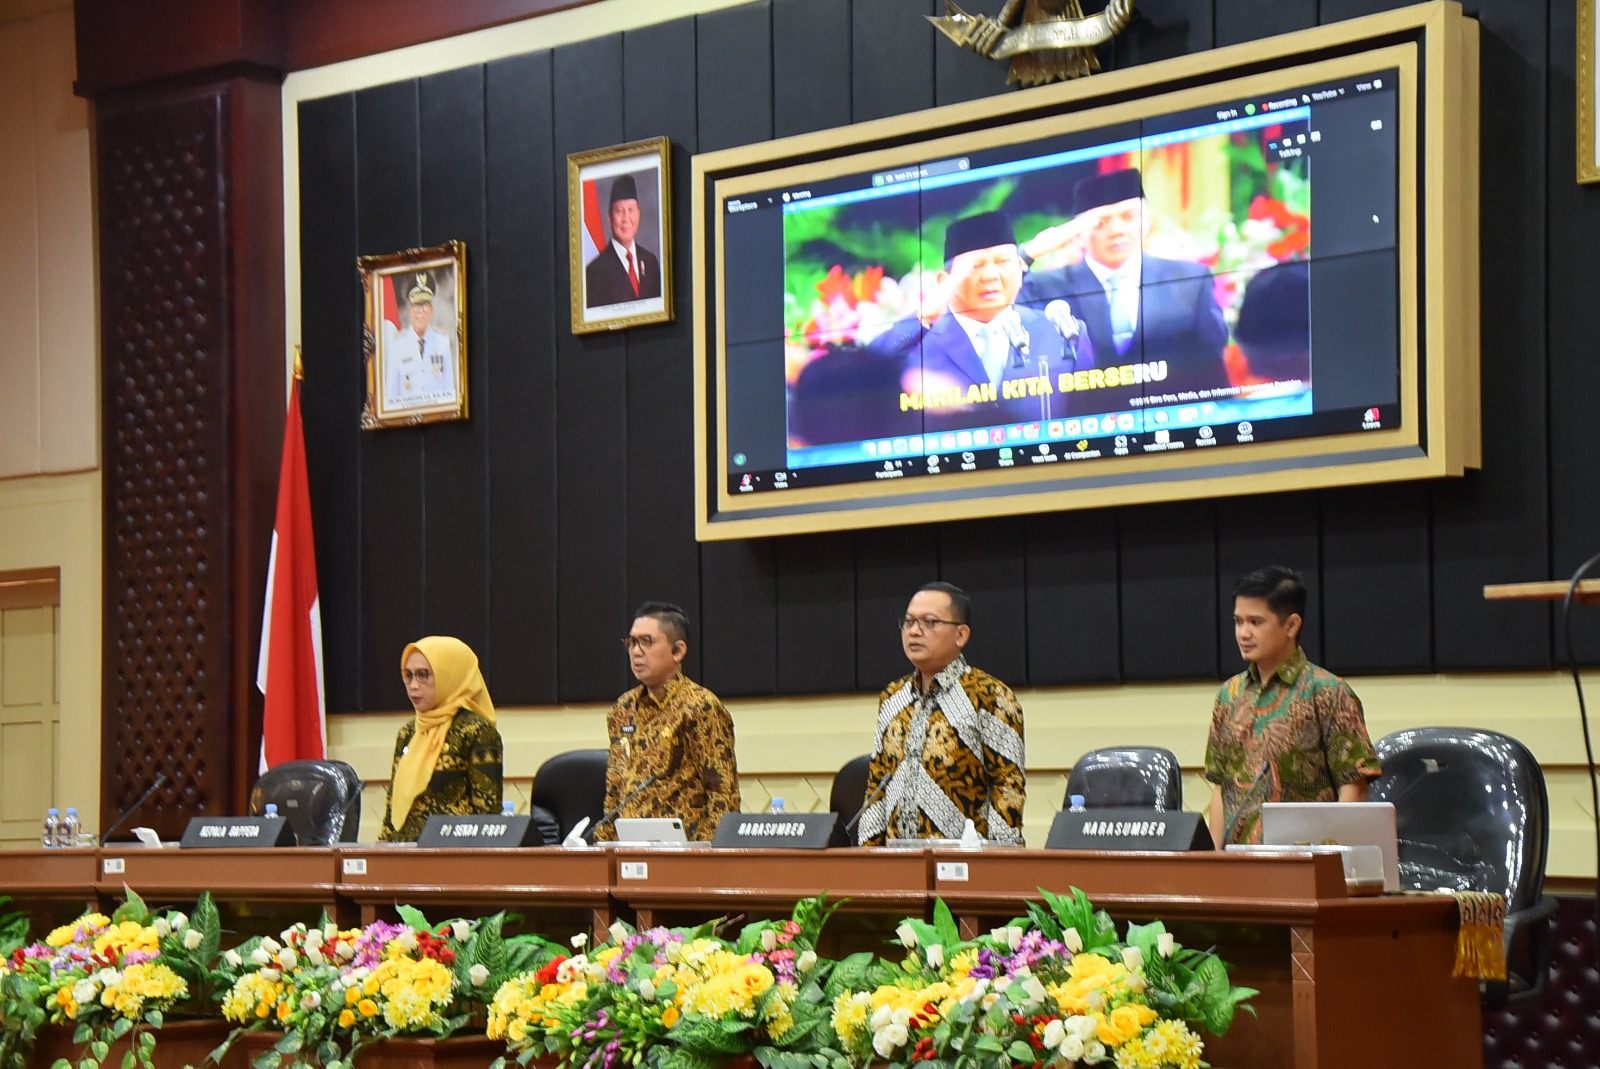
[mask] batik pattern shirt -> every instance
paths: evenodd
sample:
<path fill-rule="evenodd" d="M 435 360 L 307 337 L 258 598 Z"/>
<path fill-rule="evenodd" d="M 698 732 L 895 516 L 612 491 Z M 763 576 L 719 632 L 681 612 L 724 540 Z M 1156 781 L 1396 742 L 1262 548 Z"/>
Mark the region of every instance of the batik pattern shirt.
<path fill-rule="evenodd" d="M 428 787 L 416 797 L 403 825 L 397 829 L 391 824 L 392 781 L 386 789 L 386 804 L 379 841 L 415 842 L 430 815 L 497 815 L 501 812 L 503 781 L 503 754 L 501 737 L 493 722 L 464 707 L 452 718 Z M 416 727 L 414 718 L 407 721 L 398 731 L 392 767 L 397 764 L 412 740 Z"/>
<path fill-rule="evenodd" d="M 892 683 L 881 695 L 875 748 L 869 769 L 866 797 L 870 802 L 860 818 L 858 833 L 861 845 L 882 845 L 889 839 L 959 838 L 969 818 L 978 833 L 992 840 L 1020 844 L 1025 791 L 1023 713 L 1015 695 L 1005 684 L 958 658 L 935 676 L 931 687 L 923 691 L 918 672 Z"/>
<path fill-rule="evenodd" d="M 1261 837 L 1260 806 L 1267 801 L 1337 801 L 1338 788 L 1380 775 L 1376 754 L 1369 737 L 1360 700 L 1342 679 L 1311 663 L 1299 648 L 1264 682 L 1254 665 L 1224 683 L 1215 701 L 1206 752 L 1205 777 L 1222 789 L 1224 843 L 1258 843 Z"/>
<path fill-rule="evenodd" d="M 608 813 L 622 804 L 621 817 L 679 817 L 690 841 L 710 840 L 723 814 L 739 811 L 740 803 L 732 717 L 716 695 L 680 674 L 667 683 L 659 703 L 642 684 L 620 697 L 606 718 L 609 743 L 605 805 Z M 596 841 L 613 841 L 617 835 L 613 821 L 596 829 Z"/>

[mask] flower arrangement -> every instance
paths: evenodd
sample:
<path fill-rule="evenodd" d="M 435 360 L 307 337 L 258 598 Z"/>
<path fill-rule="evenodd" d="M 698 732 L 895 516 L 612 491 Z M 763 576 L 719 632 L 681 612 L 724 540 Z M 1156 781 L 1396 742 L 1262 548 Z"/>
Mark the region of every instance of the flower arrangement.
<path fill-rule="evenodd" d="M 496 992 L 490 1009 L 488 1036 L 504 1040 L 520 1065 L 549 1054 L 572 1069 L 610 1069 L 647 1064 L 658 1069 L 711 1069 L 738 1055 L 752 1055 L 772 1069 L 810 1069 L 843 1064 L 827 1026 L 836 964 L 819 959 L 815 947 L 821 928 L 832 911 L 820 897 L 800 901 L 788 920 L 751 922 L 731 941 L 717 936 L 718 921 L 692 929 L 654 928 L 640 932 L 619 921 L 611 927 L 604 942 L 589 951 L 583 935 L 574 940 L 575 955 L 551 960 L 541 969 L 512 978 Z M 867 968 L 868 954 L 850 964 L 859 972 Z"/>
<path fill-rule="evenodd" d="M 221 1005 L 223 1016 L 241 1027 L 210 1056 L 216 1063 L 242 1032 L 260 1029 L 282 1030 L 282 1037 L 253 1063 L 259 1069 L 298 1064 L 347 1069 L 359 1051 L 379 1040 L 400 1036 L 450 1037 L 482 1013 L 489 994 L 510 975 L 542 962 L 554 949 L 539 935 L 504 936 L 504 913 L 482 920 L 453 919 L 434 926 L 416 909 L 400 907 L 401 923 L 377 922 L 360 929 L 341 929 L 326 920 L 315 926 L 296 924 L 276 937 L 256 938 L 223 955 L 235 978 Z"/>
<path fill-rule="evenodd" d="M 1203 1064 L 1200 1031 L 1225 1034 L 1236 1011 L 1255 991 L 1230 985 L 1225 966 L 1214 954 L 1180 947 L 1159 922 L 1129 926 L 1125 940 L 1117 942 L 1111 920 L 1078 890 L 1059 897 L 1041 889 L 1042 903 L 1029 905 L 1029 915 L 976 939 L 962 941 L 947 906 L 936 902 L 933 924 L 909 919 L 896 931 L 908 953 L 901 964 L 880 963 L 865 985 L 844 990 L 833 1000 L 832 1023 L 851 1065 L 865 1066 L 878 1059 L 893 1067 L 969 1065 L 979 1067 L 1107 1065 L 1123 1069 L 1193 1069 Z"/>
<path fill-rule="evenodd" d="M 208 1009 L 217 978 L 220 920 L 210 894 L 202 895 L 190 917 L 176 910 L 153 915 L 139 896 L 129 891 L 123 905 L 110 917 L 94 911 L 50 932 L 44 940 L 15 949 L 0 976 L 5 1028 L 0 1045 L 0 1066 L 17 1069 L 26 1064 L 40 1027 L 48 1023 L 73 1027 L 73 1042 L 84 1047 L 75 1064 L 81 1069 L 97 1069 L 116 1040 L 128 1039 L 129 1049 L 122 1067 L 151 1066 L 158 1031 L 174 1007 L 201 1013 Z"/>

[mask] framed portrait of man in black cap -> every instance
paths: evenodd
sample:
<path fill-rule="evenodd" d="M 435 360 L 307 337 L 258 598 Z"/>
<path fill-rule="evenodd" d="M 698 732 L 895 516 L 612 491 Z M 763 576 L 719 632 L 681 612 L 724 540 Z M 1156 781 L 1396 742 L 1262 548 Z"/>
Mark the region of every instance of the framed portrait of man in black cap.
<path fill-rule="evenodd" d="M 364 430 L 463 419 L 468 417 L 466 326 L 466 296 L 465 243 L 455 240 L 442 245 L 358 258 L 364 296 L 366 388 L 361 423 Z"/>
<path fill-rule="evenodd" d="M 673 316 L 670 243 L 670 144 L 664 137 L 569 155 L 568 160 L 571 240 L 572 328 L 576 334 L 670 321 Z"/>

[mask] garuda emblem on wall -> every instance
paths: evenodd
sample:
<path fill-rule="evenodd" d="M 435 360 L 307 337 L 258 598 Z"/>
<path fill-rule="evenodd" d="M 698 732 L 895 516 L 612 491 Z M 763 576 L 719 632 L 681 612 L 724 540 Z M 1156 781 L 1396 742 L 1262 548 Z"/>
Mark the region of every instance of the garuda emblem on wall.
<path fill-rule="evenodd" d="M 1092 16 L 1084 16 L 1079 0 L 1008 0 L 995 18 L 967 13 L 953 0 L 945 0 L 945 15 L 928 19 L 956 44 L 994 60 L 1011 60 L 1009 82 L 1031 86 L 1087 75 L 1100 68 L 1093 47 L 1110 40 L 1127 25 L 1133 11 L 1133 0 L 1109 0 L 1103 10 Z"/>

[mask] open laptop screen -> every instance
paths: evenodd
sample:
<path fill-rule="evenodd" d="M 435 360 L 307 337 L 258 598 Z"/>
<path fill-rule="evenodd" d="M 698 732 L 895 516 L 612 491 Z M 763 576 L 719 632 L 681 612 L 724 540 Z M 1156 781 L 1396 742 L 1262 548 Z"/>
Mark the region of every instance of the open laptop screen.
<path fill-rule="evenodd" d="M 1269 802 L 1262 805 L 1262 845 L 1328 844 L 1377 846 L 1382 857 L 1385 891 L 1394 892 L 1400 890 L 1397 846 L 1397 831 L 1395 806 L 1387 802 Z"/>

